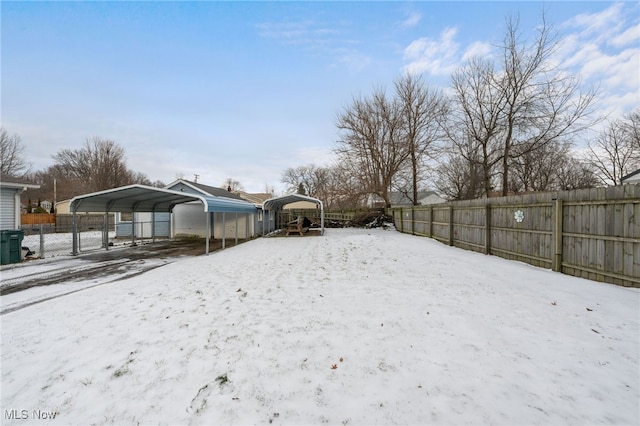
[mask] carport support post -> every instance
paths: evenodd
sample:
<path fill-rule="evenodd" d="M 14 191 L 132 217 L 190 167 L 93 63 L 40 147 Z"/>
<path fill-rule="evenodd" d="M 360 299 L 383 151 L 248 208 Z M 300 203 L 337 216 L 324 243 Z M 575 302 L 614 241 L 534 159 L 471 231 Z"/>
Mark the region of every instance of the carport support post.
<path fill-rule="evenodd" d="M 73 211 L 72 222 L 72 255 L 78 255 L 78 243 L 77 222 L 77 214 L 75 210 Z"/>
<path fill-rule="evenodd" d="M 207 255 L 209 254 L 210 234 L 211 234 L 210 229 L 211 231 L 211 214 L 213 213 L 207 212 L 206 219 L 206 235 L 205 254 Z"/>
<path fill-rule="evenodd" d="M 238 227 L 239 223 L 238 218 L 238 212 L 236 212 L 235 215 L 235 241 L 234 246 L 237 246 L 238 242 Z"/>
<path fill-rule="evenodd" d="M 155 207 L 154 210 L 152 213 L 152 221 L 151 225 L 152 229 L 151 230 L 152 242 L 155 243 L 155 217 L 156 219 Z"/>
<path fill-rule="evenodd" d="M 269 210 L 263 210 L 262 221 L 262 231 L 263 237 L 265 236 L 268 231 L 267 228 L 269 225 Z"/>
<path fill-rule="evenodd" d="M 108 239 L 108 228 L 109 224 L 108 222 L 109 216 L 109 212 L 107 211 L 109 210 L 105 211 L 104 219 L 103 236 L 103 244 L 106 250 L 109 250 Z"/>
<path fill-rule="evenodd" d="M 132 246 L 136 245 L 135 244 L 135 224 L 136 224 L 135 220 L 136 214 L 135 216 L 135 211 L 132 211 Z"/>
<path fill-rule="evenodd" d="M 222 237 L 222 249 L 225 249 L 226 237 L 226 221 L 225 212 L 223 212 L 222 215 L 222 230 L 223 228 Z"/>

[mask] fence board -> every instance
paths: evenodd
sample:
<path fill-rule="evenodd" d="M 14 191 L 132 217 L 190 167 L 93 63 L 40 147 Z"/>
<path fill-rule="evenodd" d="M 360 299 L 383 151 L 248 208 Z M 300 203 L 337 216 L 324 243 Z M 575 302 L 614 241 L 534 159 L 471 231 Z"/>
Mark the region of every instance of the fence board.
<path fill-rule="evenodd" d="M 640 287 L 640 184 L 623 186 L 543 193 L 517 196 L 450 202 L 436 205 L 402 208 L 402 218 L 396 212 L 401 209 L 391 209 L 397 229 L 407 233 L 415 232 L 461 248 L 497 255 L 509 259 L 517 259 L 537 266 L 550 267 L 553 263 L 557 251 L 557 269 L 566 274 L 628 286 Z M 561 200 L 558 227 L 562 230 L 561 245 L 556 248 L 555 236 L 555 199 Z M 519 210 L 524 213 L 524 220 L 517 223 L 513 214 Z"/>
<path fill-rule="evenodd" d="M 56 224 L 56 215 L 47 213 L 21 213 L 21 225 L 30 225 L 51 224 Z"/>

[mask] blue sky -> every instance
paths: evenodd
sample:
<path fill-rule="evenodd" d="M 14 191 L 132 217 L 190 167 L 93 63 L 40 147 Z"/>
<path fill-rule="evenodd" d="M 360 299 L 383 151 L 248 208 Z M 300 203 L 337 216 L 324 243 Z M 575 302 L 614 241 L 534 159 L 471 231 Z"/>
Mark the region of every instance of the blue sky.
<path fill-rule="evenodd" d="M 237 180 L 250 192 L 262 192 L 267 184 L 283 190 L 280 180 L 283 169 L 307 164 L 328 165 L 337 136 L 335 116 L 356 95 L 369 93 L 377 86 L 391 88 L 394 79 L 407 71 L 421 73 L 430 85 L 446 88 L 451 72 L 471 54 L 489 55 L 504 33 L 505 15 L 519 14 L 523 36 L 530 38 L 545 8 L 547 21 L 555 26 L 563 42 L 556 60 L 571 72 L 579 74 L 585 85 L 596 84 L 600 86 L 599 110 L 614 117 L 640 105 L 640 2 L 147 2 L 1 2 L 1 116 L 3 128 L 22 137 L 27 159 L 36 171 L 54 164 L 51 156 L 61 149 L 79 149 L 88 137 L 110 138 L 125 148 L 129 168 L 168 183 L 180 176 L 190 180 L 198 173 L 201 182 L 219 187 L 227 177 Z"/>

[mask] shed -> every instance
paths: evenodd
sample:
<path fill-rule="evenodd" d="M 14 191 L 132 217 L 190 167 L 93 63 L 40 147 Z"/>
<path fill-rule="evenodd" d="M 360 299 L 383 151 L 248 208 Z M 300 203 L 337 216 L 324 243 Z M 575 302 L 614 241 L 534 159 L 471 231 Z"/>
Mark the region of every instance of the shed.
<path fill-rule="evenodd" d="M 277 197 L 270 198 L 263 203 L 263 209 L 264 213 L 267 217 L 265 221 L 269 224 L 263 228 L 263 235 L 265 228 L 269 228 L 269 232 L 275 230 L 275 219 L 280 212 L 284 209 L 284 207 L 292 203 L 304 201 L 313 203 L 319 206 L 321 213 L 321 225 L 320 234 L 323 235 L 324 231 L 324 210 L 322 201 L 312 197 L 296 193 L 292 193 Z M 272 220 L 273 222 L 273 226 L 271 226 Z"/>
<path fill-rule="evenodd" d="M 28 189 L 37 189 L 41 186 L 24 182 L 20 179 L 3 175 L 0 178 L 0 230 L 14 230 L 20 228 L 21 224 L 21 194 Z"/>
<path fill-rule="evenodd" d="M 192 202 L 201 202 L 205 217 L 205 228 L 210 231 L 213 213 L 217 212 L 228 213 L 255 213 L 257 209 L 254 205 L 241 200 L 236 200 L 222 197 L 206 196 L 194 193 L 188 193 L 136 184 L 74 197 L 71 201 L 70 206 L 74 219 L 73 242 L 73 254 L 78 254 L 77 235 L 77 212 L 104 212 L 105 216 L 112 212 L 128 213 L 145 212 L 172 212 L 173 208 L 180 204 Z M 210 232 L 207 232 L 206 237 L 206 253 L 209 253 Z M 104 235 L 105 243 L 108 236 Z M 108 250 L 108 244 L 105 245 Z"/>

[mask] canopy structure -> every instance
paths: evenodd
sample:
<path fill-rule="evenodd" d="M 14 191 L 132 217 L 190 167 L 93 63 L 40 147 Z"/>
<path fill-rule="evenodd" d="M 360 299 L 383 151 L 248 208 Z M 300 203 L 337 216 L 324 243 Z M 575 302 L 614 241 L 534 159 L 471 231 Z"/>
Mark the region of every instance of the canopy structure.
<path fill-rule="evenodd" d="M 172 211 L 175 205 L 190 202 L 201 202 L 205 213 L 219 212 L 224 213 L 256 213 L 257 209 L 253 204 L 246 202 L 223 197 L 209 196 L 135 184 L 74 197 L 70 203 L 70 209 L 74 217 L 73 242 L 73 253 L 78 254 L 77 239 L 77 221 L 76 216 L 78 212 L 103 212 L 106 216 L 113 212 L 127 213 L 146 212 L 158 213 Z M 210 236 L 209 227 L 211 222 L 207 219 L 206 253 L 208 254 Z"/>
<path fill-rule="evenodd" d="M 78 196 L 73 198 L 70 203 L 70 208 L 73 213 L 84 212 L 171 212 L 175 205 L 187 202 L 199 201 L 203 203 L 204 212 L 234 212 L 255 213 L 256 208 L 252 203 L 221 197 L 209 197 L 198 194 L 182 192 L 136 184 Z"/>
<path fill-rule="evenodd" d="M 267 214 L 272 211 L 276 213 L 282 211 L 283 207 L 289 204 L 300 201 L 307 201 L 315 203 L 319 205 L 321 212 L 321 235 L 325 234 L 324 233 L 324 210 L 322 201 L 318 199 L 300 194 L 295 193 L 291 194 L 288 194 L 281 196 L 267 199 L 263 204 L 263 209 Z"/>

